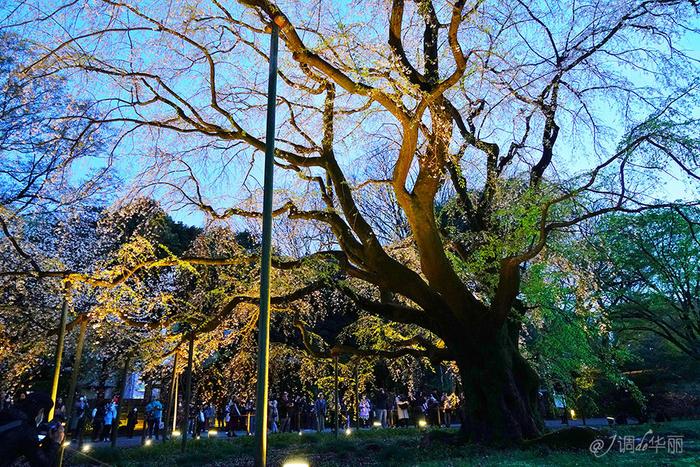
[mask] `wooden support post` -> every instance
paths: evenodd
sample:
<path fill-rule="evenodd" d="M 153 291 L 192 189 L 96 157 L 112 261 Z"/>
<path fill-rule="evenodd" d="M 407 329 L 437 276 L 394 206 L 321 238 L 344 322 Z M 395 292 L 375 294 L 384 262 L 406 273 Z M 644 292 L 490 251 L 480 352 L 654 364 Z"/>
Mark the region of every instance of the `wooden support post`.
<path fill-rule="evenodd" d="M 356 428 L 358 431 L 360 427 L 359 404 L 359 383 L 358 368 L 358 364 L 356 363 L 354 368 L 355 402 Z"/>
<path fill-rule="evenodd" d="M 80 317 L 80 325 L 78 338 L 71 376 L 68 396 L 67 401 L 67 419 L 70 423 L 74 408 L 75 394 L 77 387 L 77 383 L 80 371 L 85 338 L 88 324 L 87 316 L 84 315 Z"/>
<path fill-rule="evenodd" d="M 193 334 L 190 337 L 188 357 L 188 364 L 185 375 L 185 398 L 183 410 L 183 421 L 181 425 L 181 437 L 182 435 L 181 450 L 185 452 L 188 430 L 189 414 L 191 398 L 191 391 L 193 363 L 194 345 L 195 338 Z"/>
<path fill-rule="evenodd" d="M 334 359 L 334 385 L 335 407 L 335 437 L 338 438 L 339 426 L 339 418 L 340 406 L 339 402 L 338 381 L 338 359 L 337 355 Z"/>
<path fill-rule="evenodd" d="M 177 424 L 178 409 L 179 393 L 179 385 L 180 375 L 177 375 L 175 379 L 174 403 L 173 408 L 172 427 L 172 431 L 176 430 Z"/>
<path fill-rule="evenodd" d="M 112 422 L 111 445 L 112 447 L 116 447 L 118 433 L 120 420 L 120 413 L 123 407 L 124 402 L 126 393 L 126 382 L 128 377 L 128 373 L 130 364 L 130 357 L 131 356 L 127 355 L 124 365 L 121 379 L 120 384 L 119 398 L 119 402 L 117 406 L 116 415 Z"/>
<path fill-rule="evenodd" d="M 66 324 L 71 294 L 71 286 L 70 282 L 66 282 L 64 288 L 64 294 L 58 334 L 57 343 L 54 361 L 54 371 L 51 389 L 51 398 L 54 403 L 53 407 L 49 411 L 47 420 L 53 420 L 56 405 L 61 366 L 65 339 Z"/>
<path fill-rule="evenodd" d="M 170 439 L 171 431 L 170 417 L 172 413 L 173 402 L 177 403 L 176 399 L 174 402 L 177 379 L 178 349 L 176 349 L 173 359 L 173 366 L 167 403 L 167 409 L 165 414 L 164 423 L 164 429 L 162 435 L 164 443 L 169 437 Z"/>

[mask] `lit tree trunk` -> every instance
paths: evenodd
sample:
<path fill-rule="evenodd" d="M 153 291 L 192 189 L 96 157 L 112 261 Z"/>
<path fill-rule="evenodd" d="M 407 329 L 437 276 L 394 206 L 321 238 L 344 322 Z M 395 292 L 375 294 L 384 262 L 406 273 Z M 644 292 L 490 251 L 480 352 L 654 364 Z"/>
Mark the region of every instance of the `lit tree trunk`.
<path fill-rule="evenodd" d="M 461 381 L 465 396 L 462 407 L 462 421 L 461 432 L 468 440 L 479 443 L 512 442 L 534 438 L 540 435 L 543 427 L 543 422 L 537 409 L 538 375 L 520 353 L 517 344 L 518 333 L 514 326 L 505 325 L 495 332 L 476 333 L 472 332 L 455 341 L 448 340 L 447 344 L 454 353 L 460 372 Z"/>

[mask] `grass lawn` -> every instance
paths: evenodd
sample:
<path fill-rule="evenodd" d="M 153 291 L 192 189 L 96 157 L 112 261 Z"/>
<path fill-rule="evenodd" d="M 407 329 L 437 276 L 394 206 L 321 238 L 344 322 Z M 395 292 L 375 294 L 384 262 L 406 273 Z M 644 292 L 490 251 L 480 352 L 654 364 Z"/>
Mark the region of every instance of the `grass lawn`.
<path fill-rule="evenodd" d="M 592 465 L 653 466 L 700 465 L 700 420 L 631 426 L 621 426 L 609 431 L 608 435 L 641 437 L 650 429 L 658 436 L 683 435 L 683 453 L 668 453 L 666 447 L 634 452 L 619 452 L 616 443 L 607 454 L 596 457 L 587 450 L 556 450 L 541 446 L 526 448 L 497 449 L 474 446 L 456 446 L 436 441 L 423 446 L 424 433 L 414 429 L 398 429 L 363 431 L 346 436 L 343 432 L 337 441 L 331 434 L 295 434 L 273 435 L 269 437 L 268 465 L 276 467 L 291 459 L 304 459 L 312 466 L 417 466 L 426 467 L 503 465 L 508 466 L 561 466 Z M 254 438 L 248 437 L 230 440 L 204 439 L 189 442 L 187 452 L 181 454 L 179 442 L 158 443 L 149 447 L 111 449 L 106 447 L 89 452 L 91 459 L 75 453 L 67 455 L 64 465 L 168 466 L 253 466 Z M 449 430 L 439 430 L 445 434 Z"/>

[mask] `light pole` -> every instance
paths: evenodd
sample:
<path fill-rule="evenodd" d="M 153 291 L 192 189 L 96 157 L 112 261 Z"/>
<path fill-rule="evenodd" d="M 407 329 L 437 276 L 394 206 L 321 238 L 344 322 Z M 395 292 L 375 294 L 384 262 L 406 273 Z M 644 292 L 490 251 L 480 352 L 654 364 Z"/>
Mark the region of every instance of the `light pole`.
<path fill-rule="evenodd" d="M 260 298 L 260 310 L 258 324 L 258 360 L 255 433 L 256 437 L 256 467 L 266 467 L 267 429 L 268 379 L 269 340 L 269 324 L 271 248 L 274 154 L 276 99 L 277 65 L 279 25 L 284 25 L 285 20 L 281 17 L 276 17 L 270 25 L 271 38 L 270 43 L 266 138 L 266 144 L 264 170 L 263 223 L 261 269 Z"/>

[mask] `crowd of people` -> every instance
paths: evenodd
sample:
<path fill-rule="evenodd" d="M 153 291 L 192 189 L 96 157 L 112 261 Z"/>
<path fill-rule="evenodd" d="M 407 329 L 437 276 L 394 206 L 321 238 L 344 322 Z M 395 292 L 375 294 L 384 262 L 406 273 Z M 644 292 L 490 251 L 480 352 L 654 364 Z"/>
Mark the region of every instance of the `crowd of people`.
<path fill-rule="evenodd" d="M 459 397 L 454 393 L 418 392 L 410 395 L 392 394 L 383 389 L 379 389 L 370 397 L 364 393 L 358 400 L 359 422 L 361 427 L 406 427 L 423 423 L 428 426 L 450 426 L 458 421 L 456 415 L 463 397 Z M 335 404 L 321 392 L 312 400 L 303 395 L 292 395 L 283 391 L 280 395 L 272 394 L 269 400 L 267 427 L 273 433 L 281 433 L 308 430 L 325 431 L 327 426 L 332 426 L 335 419 Z M 188 431 L 194 437 L 213 429 L 224 430 L 229 437 L 236 436 L 236 430 L 250 434 L 256 423 L 255 404 L 253 400 L 244 400 L 231 399 L 217 408 L 214 404 L 196 404 L 190 407 L 188 423 Z M 355 409 L 339 397 L 339 425 L 346 429 L 352 426 Z"/>
<path fill-rule="evenodd" d="M 37 424 L 30 423 L 45 415 L 52 406 L 54 411 L 53 424 L 47 433 L 45 445 L 31 450 L 31 455 L 53 457 L 56 446 L 63 438 L 63 426 L 68 422 L 67 428 L 78 445 L 82 445 L 85 433 L 91 431 L 92 442 L 108 441 L 114 436 L 119 424 L 120 401 L 118 396 L 89 402 L 86 396 L 78 394 L 69 415 L 63 400 L 59 397 L 55 404 L 49 399 L 21 393 L 15 401 L 0 394 L 0 415 L 18 420 L 0 427 L 0 436 L 3 430 L 16 434 L 26 432 L 36 433 Z M 458 421 L 456 415 L 464 398 L 453 393 L 419 392 L 411 394 L 390 393 L 381 387 L 370 396 L 363 394 L 357 399 L 358 424 L 365 428 L 379 428 L 416 426 L 450 426 Z M 327 426 L 334 426 L 336 409 L 332 394 L 330 400 L 320 391 L 314 399 L 282 392 L 269 398 L 267 427 L 273 434 L 308 430 L 325 431 Z M 215 430 L 224 432 L 230 437 L 237 436 L 236 432 L 250 434 L 256 427 L 255 400 L 232 398 L 217 406 L 212 403 L 194 403 L 185 411 L 180 400 L 178 406 L 178 428 L 187 416 L 187 430 L 192 437 L 198 437 L 204 432 Z M 143 437 L 159 439 L 164 433 L 164 405 L 156 396 L 128 410 L 124 435 L 132 438 L 140 417 L 143 421 Z M 353 422 L 355 411 L 354 404 L 347 404 L 343 397 L 339 397 L 337 410 L 340 428 L 350 428 Z M 19 431 L 15 425 L 25 427 Z"/>
<path fill-rule="evenodd" d="M 368 427 L 372 421 L 372 426 L 378 426 L 383 428 L 392 427 L 407 427 L 413 425 L 419 425 L 422 421 L 429 426 L 450 426 L 457 421 L 456 414 L 464 397 L 458 397 L 455 392 L 450 393 L 424 392 L 419 391 L 413 394 L 392 394 L 380 388 L 372 398 L 362 394 L 359 404 L 359 417 L 361 426 Z"/>

